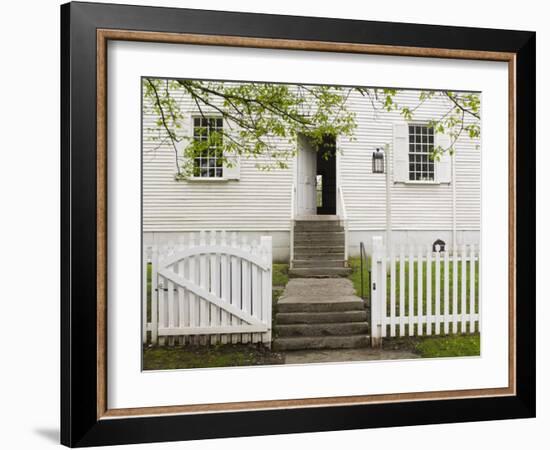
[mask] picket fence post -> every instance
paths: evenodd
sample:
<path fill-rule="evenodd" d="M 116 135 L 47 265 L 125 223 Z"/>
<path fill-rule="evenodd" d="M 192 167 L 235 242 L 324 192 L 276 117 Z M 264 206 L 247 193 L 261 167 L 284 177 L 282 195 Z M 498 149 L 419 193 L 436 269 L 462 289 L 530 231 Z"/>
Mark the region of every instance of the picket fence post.
<path fill-rule="evenodd" d="M 385 274 L 382 273 L 382 263 L 386 256 L 381 236 L 374 236 L 372 242 L 373 247 L 373 252 L 371 268 L 371 274 L 372 278 L 371 289 L 371 343 L 372 347 L 381 347 L 382 341 L 382 294 L 386 289 L 381 289 L 386 282 Z"/>

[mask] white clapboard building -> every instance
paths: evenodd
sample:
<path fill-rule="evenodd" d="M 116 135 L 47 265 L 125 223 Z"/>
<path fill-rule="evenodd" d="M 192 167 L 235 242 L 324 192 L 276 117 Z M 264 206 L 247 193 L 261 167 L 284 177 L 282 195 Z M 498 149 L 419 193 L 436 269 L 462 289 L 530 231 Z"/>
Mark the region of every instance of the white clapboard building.
<path fill-rule="evenodd" d="M 448 146 L 449 136 L 433 132 L 427 125 L 428 121 L 442 117 L 450 108 L 450 101 L 438 95 L 426 100 L 414 111 L 413 121 L 407 122 L 398 111 L 375 110 L 371 102 L 359 93 L 353 91 L 348 100 L 348 108 L 355 113 L 357 126 L 353 139 L 340 136 L 327 137 L 327 148 L 336 147 L 335 156 L 326 160 L 301 136 L 297 137 L 298 152 L 287 168 L 264 172 L 258 168 L 259 159 L 242 157 L 231 167 L 221 167 L 212 160 L 205 162 L 199 176 L 177 181 L 174 150 L 170 143 L 152 139 L 161 135 L 156 124 L 157 117 L 145 100 L 143 122 L 143 236 L 145 244 L 162 243 L 203 230 L 221 230 L 234 231 L 252 240 L 259 240 L 260 236 L 271 235 L 273 239 L 273 257 L 275 261 L 297 261 L 295 268 L 309 268 L 307 260 L 324 257 L 338 261 L 358 254 L 360 241 L 369 247 L 373 235 L 382 235 L 393 244 L 428 245 L 441 239 L 447 246 L 478 243 L 480 227 L 481 152 L 480 141 L 463 134 L 457 142 L 455 155 L 446 154 L 438 161 L 430 161 L 428 155 L 431 145 Z M 182 123 L 181 133 L 193 136 L 193 128 L 201 126 L 201 113 L 191 99 L 175 94 L 186 119 Z M 398 91 L 395 101 L 400 105 L 414 107 L 419 105 L 419 90 Z M 372 160 L 378 149 L 384 151 L 384 173 L 375 173 Z M 224 127 L 224 121 L 213 111 L 206 109 L 201 112 L 216 121 L 215 126 Z"/>

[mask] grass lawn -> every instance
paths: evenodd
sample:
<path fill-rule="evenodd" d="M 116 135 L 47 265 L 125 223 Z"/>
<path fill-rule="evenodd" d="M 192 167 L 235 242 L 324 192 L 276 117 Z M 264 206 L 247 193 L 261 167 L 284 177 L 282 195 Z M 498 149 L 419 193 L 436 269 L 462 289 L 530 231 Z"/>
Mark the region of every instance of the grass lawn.
<path fill-rule="evenodd" d="M 417 353 L 424 358 L 447 357 L 476 356 L 480 356 L 480 335 L 478 333 L 470 335 L 436 336 L 426 337 L 383 338 L 383 348 L 386 350 L 407 350 Z"/>
<path fill-rule="evenodd" d="M 179 369 L 248 366 L 281 364 L 285 362 L 282 354 L 271 351 L 262 345 L 231 344 L 231 345 L 199 346 L 171 347 L 144 347 L 143 354 L 143 370 L 160 370 Z"/>
<path fill-rule="evenodd" d="M 360 286 L 361 280 L 360 261 L 360 257 L 354 257 L 349 259 L 349 265 L 353 271 L 348 278 L 353 282 L 357 295 L 361 296 L 361 290 Z M 457 268 L 457 312 L 462 313 L 461 305 L 462 287 L 462 262 L 459 261 Z M 408 315 L 409 299 L 409 264 L 405 264 L 405 270 L 404 277 L 405 281 L 404 292 L 404 297 L 405 315 Z M 414 289 L 413 293 L 414 303 L 414 313 L 418 314 L 418 290 L 416 286 L 418 278 L 418 268 L 419 264 L 416 261 L 413 265 Z M 426 309 L 427 300 L 426 296 L 427 262 L 422 262 L 422 284 L 423 288 L 422 297 L 422 310 L 426 313 Z M 400 278 L 400 271 L 399 264 L 396 262 L 396 285 L 395 298 L 397 314 L 399 316 L 400 296 L 401 291 Z M 453 262 L 449 260 L 449 313 L 454 313 L 452 304 L 453 294 Z M 466 262 L 466 312 L 469 313 L 470 289 L 470 263 Z M 435 285 L 436 281 L 435 270 L 435 262 L 432 262 L 432 278 L 431 282 L 432 290 L 432 297 L 431 302 L 432 312 L 435 312 Z M 440 309 L 443 313 L 444 299 L 444 282 L 443 263 L 441 263 L 440 282 Z M 367 297 L 370 297 L 368 282 L 368 272 L 370 268 L 370 258 L 368 258 L 366 266 L 363 267 L 365 287 L 364 291 Z M 478 264 L 476 264 L 475 271 L 475 311 L 478 311 L 479 296 L 478 279 Z M 388 315 L 390 310 L 390 267 L 387 263 L 387 301 Z"/>
<path fill-rule="evenodd" d="M 475 356 L 480 355 L 480 334 L 472 334 L 442 335 L 434 336 L 383 338 L 383 348 L 390 350 L 406 350 L 414 352 L 425 358 L 440 357 Z M 357 294 L 361 296 L 361 280 L 360 259 L 356 257 L 349 260 L 349 264 L 353 271 L 349 277 L 353 284 Z M 453 272 L 452 261 L 449 261 L 449 313 L 453 312 L 452 300 L 453 296 Z M 426 273 L 427 263 L 423 262 L 422 267 L 422 279 L 423 283 L 422 302 L 422 311 L 426 313 Z M 409 292 L 408 279 L 409 275 L 408 264 L 405 264 L 405 284 L 404 288 L 405 300 L 405 315 L 408 315 L 409 299 Z M 400 302 L 399 297 L 401 290 L 400 281 L 399 264 L 396 264 L 396 311 L 399 316 Z M 457 311 L 461 314 L 461 275 L 462 263 L 458 261 L 457 274 L 458 294 Z M 413 264 L 414 275 L 414 313 L 418 313 L 418 292 L 416 287 L 418 271 L 418 263 Z M 368 272 L 370 268 L 370 257 L 363 269 L 366 297 L 370 298 Z M 440 285 L 440 309 L 443 313 L 444 303 L 444 285 L 443 264 L 441 264 Z M 467 288 L 466 295 L 467 305 L 466 312 L 469 313 L 470 262 L 466 265 L 466 284 Z M 435 312 L 435 263 L 432 263 L 432 312 Z M 478 269 L 476 266 L 475 277 L 475 289 L 476 293 L 475 310 L 478 311 L 479 296 L 478 283 Z M 388 264 L 388 278 L 387 301 L 388 315 L 390 311 L 390 269 Z M 459 330 L 462 325 L 458 323 Z"/>
<path fill-rule="evenodd" d="M 289 278 L 288 274 L 289 266 L 288 264 L 275 264 L 274 262 L 272 270 L 272 282 L 273 286 L 278 286 L 285 287 L 288 282 Z"/>

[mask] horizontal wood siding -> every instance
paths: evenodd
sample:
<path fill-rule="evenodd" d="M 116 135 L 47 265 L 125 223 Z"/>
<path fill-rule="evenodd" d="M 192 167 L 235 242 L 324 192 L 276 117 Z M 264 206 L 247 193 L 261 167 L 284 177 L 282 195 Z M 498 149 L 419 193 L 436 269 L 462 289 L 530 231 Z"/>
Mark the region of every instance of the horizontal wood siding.
<path fill-rule="evenodd" d="M 289 230 L 291 188 L 293 181 L 294 166 L 291 160 L 288 169 L 278 169 L 268 172 L 259 170 L 256 166 L 260 160 L 240 158 L 240 179 L 236 181 L 175 181 L 174 150 L 169 144 L 151 140 L 159 133 L 149 128 L 155 128 L 156 115 L 145 104 L 143 147 L 143 226 L 145 232 L 188 231 L 207 228 L 233 230 Z M 375 110 L 369 100 L 356 92 L 350 96 L 349 109 L 355 112 L 358 126 L 355 133 L 355 140 L 338 138 L 338 177 L 344 193 L 350 231 L 365 230 L 383 230 L 385 226 L 385 175 L 372 173 L 372 153 L 376 147 L 381 147 L 392 142 L 393 124 L 403 120 L 399 113 Z M 452 189 L 450 184 L 420 185 L 416 184 L 392 183 L 391 191 L 393 229 L 398 230 L 450 230 L 452 226 Z M 478 141 L 465 136 L 459 140 L 456 157 L 457 230 L 480 230 L 480 196 L 481 150 Z M 449 110 L 450 104 L 442 98 L 435 98 L 427 101 L 414 112 L 414 122 L 423 122 L 439 117 Z M 395 99 L 398 105 L 418 106 L 419 91 L 401 91 Z M 183 109 L 190 117 L 197 112 L 188 98 L 178 97 Z M 183 123 L 183 132 L 190 133 L 191 119 Z M 386 163 L 392 164 L 392 158 L 386 158 Z M 278 145 L 291 145 L 281 140 Z"/>

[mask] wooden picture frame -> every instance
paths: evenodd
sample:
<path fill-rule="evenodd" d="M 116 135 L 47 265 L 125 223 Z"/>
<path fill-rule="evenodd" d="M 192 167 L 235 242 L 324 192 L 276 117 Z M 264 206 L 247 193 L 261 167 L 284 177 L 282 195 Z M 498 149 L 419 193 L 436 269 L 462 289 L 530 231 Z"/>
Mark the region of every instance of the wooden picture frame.
<path fill-rule="evenodd" d="M 422 424 L 534 417 L 535 407 L 535 33 L 531 32 L 237 13 L 85 3 L 68 3 L 61 7 L 61 143 L 61 201 L 62 205 L 61 254 L 61 442 L 69 447 L 335 430 Z M 352 53 L 505 61 L 509 69 L 509 198 L 509 384 L 507 388 L 455 391 L 210 404 L 199 406 L 179 405 L 119 410 L 109 409 L 106 400 L 106 321 L 107 227 L 106 216 L 107 194 L 106 44 L 110 40 L 116 40 Z"/>

